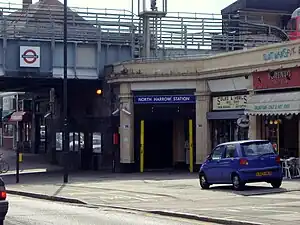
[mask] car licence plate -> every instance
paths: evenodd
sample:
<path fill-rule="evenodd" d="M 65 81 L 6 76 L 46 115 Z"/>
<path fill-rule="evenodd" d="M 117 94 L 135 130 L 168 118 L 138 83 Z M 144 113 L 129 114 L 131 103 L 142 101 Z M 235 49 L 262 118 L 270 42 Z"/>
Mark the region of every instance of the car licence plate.
<path fill-rule="evenodd" d="M 272 174 L 272 172 L 270 171 L 266 171 L 264 172 L 256 172 L 256 176 L 271 176 Z"/>

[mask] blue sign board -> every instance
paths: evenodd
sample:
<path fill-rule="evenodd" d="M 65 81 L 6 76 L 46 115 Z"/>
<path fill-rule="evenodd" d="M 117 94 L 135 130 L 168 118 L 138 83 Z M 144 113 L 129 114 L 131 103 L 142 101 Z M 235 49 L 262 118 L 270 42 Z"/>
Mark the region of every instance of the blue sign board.
<path fill-rule="evenodd" d="M 165 95 L 163 96 L 135 96 L 134 99 L 134 103 L 137 104 L 174 104 L 191 103 L 195 103 L 195 99 L 196 99 L 194 95 Z"/>

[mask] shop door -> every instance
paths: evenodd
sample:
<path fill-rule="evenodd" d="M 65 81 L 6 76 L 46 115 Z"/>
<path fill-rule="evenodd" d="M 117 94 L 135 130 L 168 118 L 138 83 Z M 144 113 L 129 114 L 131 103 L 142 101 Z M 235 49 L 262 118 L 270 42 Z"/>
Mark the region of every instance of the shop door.
<path fill-rule="evenodd" d="M 246 134 L 248 133 L 248 129 L 238 127 L 236 120 L 216 120 L 214 121 L 213 122 L 213 147 L 217 146 L 219 144 L 232 141 L 236 141 L 246 139 Z"/>
<path fill-rule="evenodd" d="M 92 168 L 92 151 L 93 153 L 92 144 L 92 135 L 94 135 L 90 132 L 85 132 L 82 138 L 83 138 L 83 147 L 80 152 L 81 154 L 81 168 L 84 170 L 88 170 Z"/>

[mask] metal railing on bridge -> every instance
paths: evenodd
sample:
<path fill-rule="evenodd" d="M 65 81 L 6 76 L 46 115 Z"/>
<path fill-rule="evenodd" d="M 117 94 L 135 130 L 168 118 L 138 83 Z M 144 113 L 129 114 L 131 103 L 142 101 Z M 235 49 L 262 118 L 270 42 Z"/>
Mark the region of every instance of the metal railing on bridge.
<path fill-rule="evenodd" d="M 238 19 L 228 18 L 224 19 L 221 15 L 213 14 L 189 13 L 176 13 L 168 12 L 166 17 L 151 19 L 151 45 L 154 57 L 156 57 L 158 51 L 165 49 L 184 49 L 187 55 L 190 49 L 199 50 L 199 55 L 203 51 L 211 50 L 214 52 L 235 50 L 273 43 L 282 41 L 281 37 L 272 32 L 272 27 L 263 22 L 263 18 L 259 25 Z M 136 51 L 140 52 L 143 46 L 143 22 L 138 16 L 129 11 L 113 9 L 101 9 L 69 7 L 68 14 L 68 39 L 71 41 L 83 42 L 90 41 L 123 45 L 132 45 Z M 21 5 L 9 3 L 0 3 L 0 35 L 2 38 L 25 39 L 50 39 L 63 40 L 63 4 L 51 5 L 46 5 L 42 2 L 38 2 L 25 8 Z"/>

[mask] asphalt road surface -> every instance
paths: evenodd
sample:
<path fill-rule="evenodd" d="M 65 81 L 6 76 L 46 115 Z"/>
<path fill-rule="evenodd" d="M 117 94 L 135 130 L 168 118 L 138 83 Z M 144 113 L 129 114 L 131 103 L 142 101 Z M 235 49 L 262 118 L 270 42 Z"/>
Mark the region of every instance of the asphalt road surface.
<path fill-rule="evenodd" d="M 162 225 L 160 224 L 169 225 L 194 225 L 199 224 L 203 225 L 208 224 L 212 225 L 212 223 L 208 223 L 177 218 L 165 217 L 142 213 L 131 212 L 109 209 L 78 206 L 69 204 L 34 199 L 10 195 L 8 199 L 10 204 L 10 207 L 4 225 L 78 225 L 133 225 Z"/>

